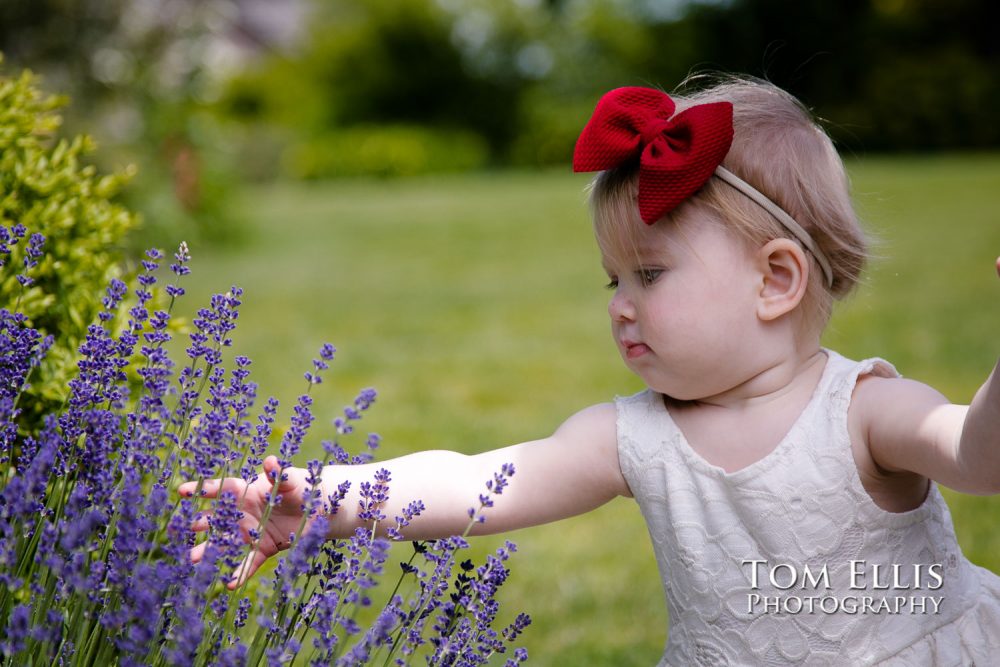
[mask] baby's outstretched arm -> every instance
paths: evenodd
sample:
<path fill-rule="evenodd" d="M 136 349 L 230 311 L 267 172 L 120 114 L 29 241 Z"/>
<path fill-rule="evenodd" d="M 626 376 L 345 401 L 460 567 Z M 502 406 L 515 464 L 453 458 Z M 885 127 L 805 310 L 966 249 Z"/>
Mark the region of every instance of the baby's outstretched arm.
<path fill-rule="evenodd" d="M 372 481 L 380 468 L 390 472 L 388 500 L 379 508 L 388 520 L 381 522 L 380 532 L 395 525 L 395 520 L 412 501 L 421 500 L 426 508 L 402 532 L 406 539 L 432 539 L 462 533 L 470 523 L 469 508 L 477 505 L 486 483 L 506 464 L 512 464 L 516 472 L 493 506 L 485 511 L 486 521 L 474 527 L 472 534 L 496 533 L 553 521 L 592 510 L 619 495 L 630 494 L 618 465 L 615 408 L 610 403 L 589 407 L 567 419 L 550 437 L 473 455 L 438 450 L 426 451 L 372 464 L 352 466 L 327 466 L 322 476 L 324 498 L 334 493 L 341 482 L 349 481 L 349 488 L 336 514 L 330 517 L 329 535 L 332 539 L 352 535 L 357 527 L 372 525 L 359 517 L 360 485 Z M 261 529 L 261 548 L 247 569 L 250 577 L 266 559 L 288 545 L 288 533 L 297 530 L 302 516 L 301 504 L 308 487 L 306 470 L 294 468 L 285 471 L 287 478 L 277 487 L 284 499 Z M 266 496 L 273 484 L 263 477 L 247 489 L 242 526 L 255 529 L 266 508 Z M 233 490 L 239 496 L 247 484 L 241 480 L 206 481 L 203 492 L 206 497 L 215 497 L 221 490 Z M 265 461 L 265 473 L 276 473 L 277 461 L 272 457 Z M 181 494 L 191 493 L 195 487 L 191 481 L 178 488 Z M 195 531 L 208 529 L 207 519 L 195 523 Z M 192 559 L 202 556 L 196 546 Z"/>
<path fill-rule="evenodd" d="M 944 396 L 927 386 L 911 380 L 871 378 L 859 383 L 852 402 L 852 410 L 857 406 L 856 428 L 867 444 L 873 460 L 886 471 L 909 471 L 937 481 L 958 491 L 983 495 L 1000 493 L 1000 361 L 977 392 L 969 406 L 951 404 Z M 995 267 L 1000 277 L 1000 257 Z"/>

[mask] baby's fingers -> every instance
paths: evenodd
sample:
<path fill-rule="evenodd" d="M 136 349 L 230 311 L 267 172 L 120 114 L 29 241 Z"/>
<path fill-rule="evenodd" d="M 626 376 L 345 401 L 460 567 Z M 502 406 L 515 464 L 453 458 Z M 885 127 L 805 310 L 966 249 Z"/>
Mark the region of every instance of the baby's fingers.
<path fill-rule="evenodd" d="M 221 491 L 228 491 L 238 495 L 242 493 L 246 485 L 245 481 L 239 478 L 226 478 L 225 480 L 213 479 L 203 481 L 201 490 L 199 493 L 199 497 L 212 498 L 216 498 Z M 177 491 L 180 496 L 185 497 L 192 497 L 198 489 L 198 482 L 190 481 L 178 486 Z"/>
<path fill-rule="evenodd" d="M 191 525 L 191 530 L 194 532 L 202 532 L 210 529 L 209 514 L 203 512 L 197 515 L 194 521 Z"/>
<path fill-rule="evenodd" d="M 191 549 L 189 553 L 189 558 L 192 563 L 197 563 L 201 561 L 209 542 L 207 540 L 198 544 Z"/>
<path fill-rule="evenodd" d="M 262 564 L 267 560 L 267 556 L 261 553 L 259 549 L 254 549 L 247 556 L 240 565 L 233 573 L 233 577 L 227 584 L 228 590 L 233 590 L 242 584 L 255 574 Z"/>
<path fill-rule="evenodd" d="M 263 468 L 266 478 L 273 484 L 281 470 L 280 464 L 276 456 L 270 455 L 263 462 Z M 296 489 L 298 481 L 292 477 L 292 469 L 288 468 L 284 472 L 277 485 L 277 492 L 283 494 Z"/>
<path fill-rule="evenodd" d="M 192 496 L 197 486 L 197 482 L 186 482 L 179 485 L 177 489 L 178 494 L 183 497 L 188 497 Z"/>

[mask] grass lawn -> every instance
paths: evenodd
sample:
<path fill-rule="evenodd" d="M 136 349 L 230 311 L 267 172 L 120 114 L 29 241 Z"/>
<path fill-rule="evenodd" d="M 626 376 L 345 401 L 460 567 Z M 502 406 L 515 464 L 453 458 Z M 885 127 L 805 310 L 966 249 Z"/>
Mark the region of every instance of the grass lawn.
<path fill-rule="evenodd" d="M 202 304 L 210 293 L 237 284 L 247 290 L 236 336 L 236 350 L 249 355 L 263 394 L 281 398 L 285 421 L 295 396 L 306 386 L 301 377 L 322 341 L 332 341 L 340 350 L 326 382 L 314 391 L 318 419 L 303 463 L 331 433 L 330 420 L 361 386 L 376 386 L 380 396 L 366 426 L 384 436 L 383 458 L 432 447 L 471 452 L 544 436 L 579 408 L 640 390 L 642 384 L 622 367 L 608 332 L 605 283 L 583 199 L 587 176 L 547 172 L 478 174 L 399 181 L 365 181 L 247 188 L 237 203 L 246 234 L 242 245 L 213 250 L 194 249 L 185 313 Z M 904 374 L 936 386 L 955 401 L 967 402 L 996 360 L 1000 291 L 992 261 L 1000 251 L 1000 155 L 855 159 L 850 166 L 860 213 L 881 242 L 864 287 L 837 311 L 824 342 L 849 357 L 885 356 Z M 501 598 L 509 614 L 525 609 L 535 620 L 523 639 L 536 665 L 654 665 L 665 641 L 667 619 L 649 540 L 635 504 L 622 498 L 585 517 L 512 534 L 520 549 Z M 1000 501 L 949 495 L 963 548 L 973 560 L 1000 572 Z M 480 554 L 493 550 L 503 538 L 481 538 L 474 547 Z"/>

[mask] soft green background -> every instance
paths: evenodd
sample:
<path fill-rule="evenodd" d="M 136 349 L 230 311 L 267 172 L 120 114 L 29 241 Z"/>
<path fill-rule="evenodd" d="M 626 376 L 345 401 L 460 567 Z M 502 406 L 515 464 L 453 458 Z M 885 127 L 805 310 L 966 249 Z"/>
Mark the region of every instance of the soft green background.
<path fill-rule="evenodd" d="M 425 448 L 448 448 L 469 452 L 544 436 L 579 408 L 642 388 L 619 361 L 608 332 L 605 284 L 584 204 L 587 177 L 560 172 L 504 172 L 398 181 L 349 181 L 320 185 L 275 185 L 244 190 L 234 213 L 248 231 L 245 245 L 227 250 L 192 249 L 193 272 L 181 310 L 188 313 L 234 282 L 247 290 L 236 336 L 236 349 L 251 356 L 262 392 L 282 399 L 284 420 L 294 396 L 306 386 L 301 377 L 322 341 L 332 341 L 340 350 L 327 382 L 315 390 L 318 420 L 309 442 L 313 453 L 332 431 L 329 422 L 361 386 L 375 386 L 381 394 L 366 426 L 384 436 L 383 458 Z M 905 375 L 934 385 L 956 402 L 968 402 L 997 359 L 1000 288 L 992 263 L 1000 251 L 1000 155 L 949 155 L 932 157 L 856 158 L 849 162 L 858 209 L 879 243 L 865 285 L 837 310 L 824 342 L 849 357 L 885 356 Z M 587 516 L 512 534 L 520 549 L 501 597 L 508 615 L 523 608 L 535 618 L 523 641 L 537 665 L 653 665 L 666 638 L 666 614 L 651 549 L 640 515 L 631 501 L 618 500 Z M 1000 572 L 1000 500 L 949 495 L 963 549 L 972 560 Z M 480 538 L 475 547 L 481 553 L 494 549 L 502 538 Z"/>

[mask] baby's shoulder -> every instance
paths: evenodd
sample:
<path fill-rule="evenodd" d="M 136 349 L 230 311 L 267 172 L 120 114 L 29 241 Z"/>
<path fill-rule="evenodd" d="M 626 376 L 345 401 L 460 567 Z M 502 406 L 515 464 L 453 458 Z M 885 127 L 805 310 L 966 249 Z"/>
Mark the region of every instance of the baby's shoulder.
<path fill-rule="evenodd" d="M 613 431 L 617 415 L 616 403 L 608 402 L 603 402 L 583 408 L 566 419 L 559 428 L 564 429 L 578 429 L 607 431 L 610 427 Z"/>
<path fill-rule="evenodd" d="M 891 376 L 879 373 L 868 373 L 859 375 L 853 389 L 848 413 L 850 422 L 869 428 L 885 421 L 896 422 L 901 416 L 917 414 L 949 402 L 940 392 L 925 383 L 895 375 Z"/>
<path fill-rule="evenodd" d="M 858 377 L 853 389 L 847 415 L 849 431 L 855 444 L 862 444 L 877 457 L 888 434 L 893 434 L 893 439 L 912 437 L 928 414 L 949 402 L 942 394 L 928 385 L 918 381 L 898 376 L 887 376 L 879 374 L 865 374 Z"/>
<path fill-rule="evenodd" d="M 555 447 L 564 468 L 576 470 L 592 489 L 604 489 L 610 497 L 632 495 L 620 467 L 617 442 L 617 413 L 615 404 L 608 402 L 590 406 L 579 411 L 564 421 L 549 439 L 549 444 Z"/>
<path fill-rule="evenodd" d="M 928 479 L 935 460 L 936 441 L 952 420 L 946 408 L 951 406 L 942 394 L 926 384 L 908 378 L 867 375 L 858 378 L 848 412 L 848 425 L 853 453 L 863 485 L 876 504 L 889 511 L 898 512 L 913 509 L 921 504 L 926 496 Z"/>
<path fill-rule="evenodd" d="M 617 423 L 616 408 L 613 403 L 600 403 L 585 408 L 572 415 L 557 428 L 552 437 L 556 440 L 572 444 L 576 452 L 588 451 L 596 454 L 613 455 L 617 449 L 617 439 L 616 435 Z"/>

